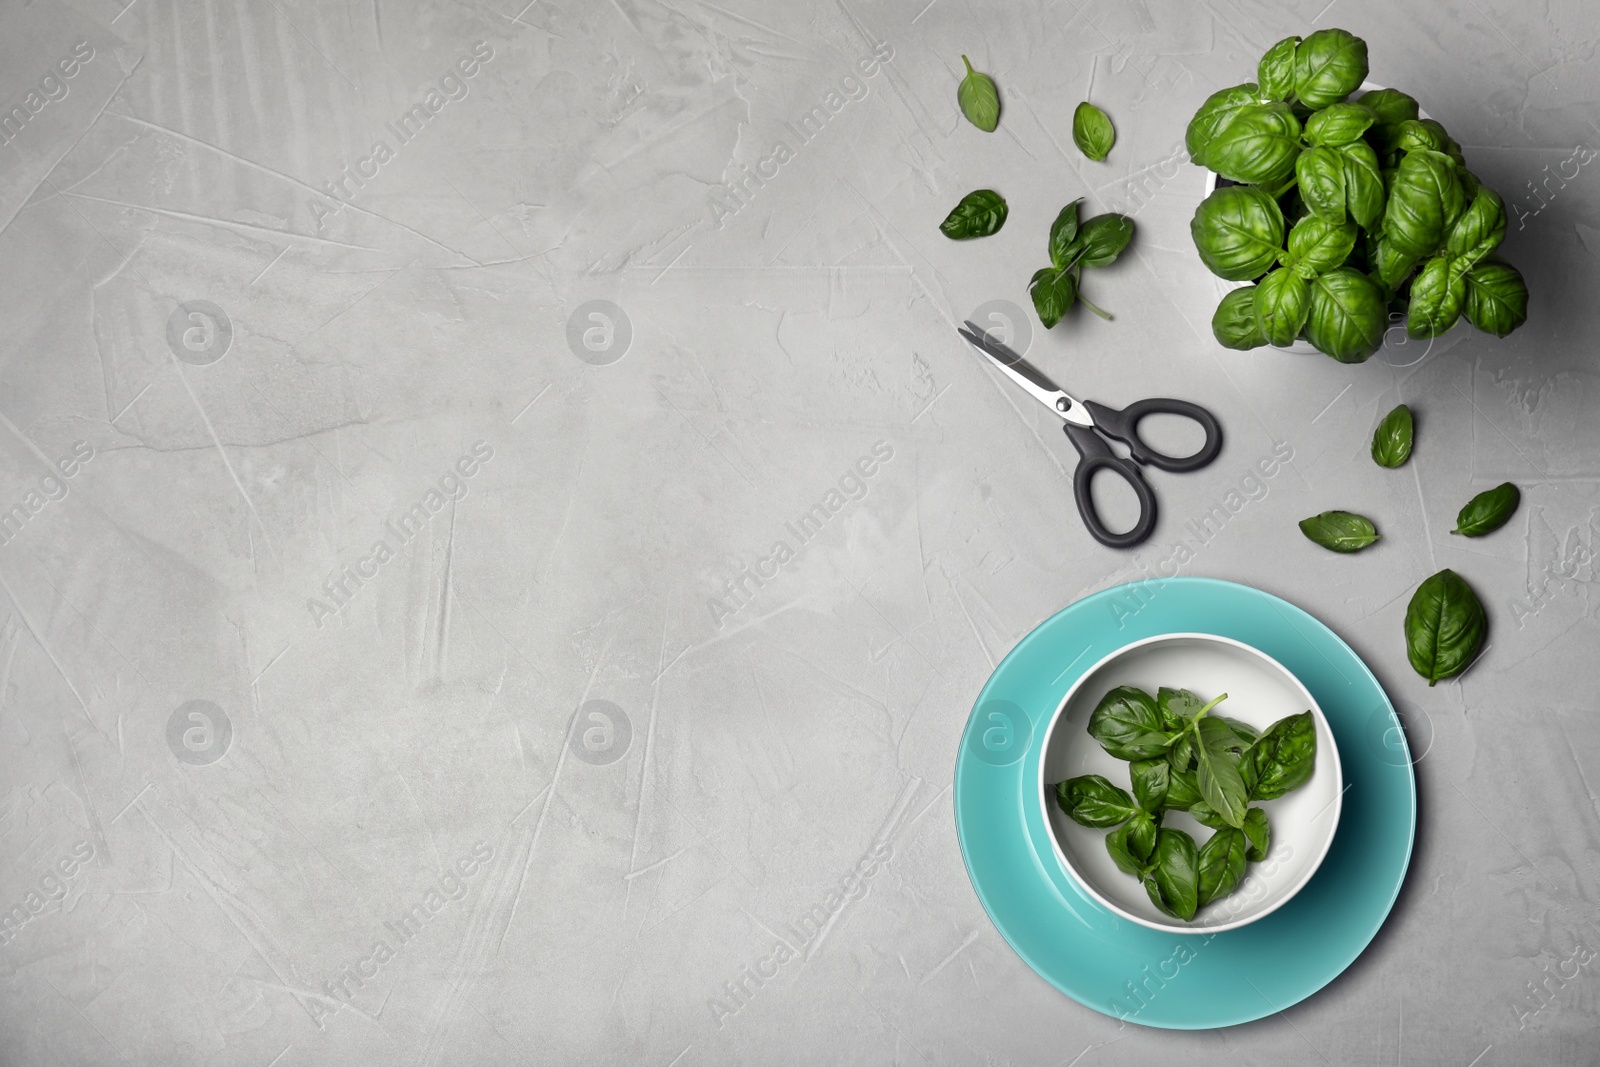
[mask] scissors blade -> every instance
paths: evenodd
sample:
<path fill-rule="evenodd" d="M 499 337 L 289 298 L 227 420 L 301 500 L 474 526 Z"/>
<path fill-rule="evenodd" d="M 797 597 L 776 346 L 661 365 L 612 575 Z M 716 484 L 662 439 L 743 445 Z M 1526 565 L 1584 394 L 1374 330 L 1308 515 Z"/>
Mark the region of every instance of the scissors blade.
<path fill-rule="evenodd" d="M 995 340 L 969 320 L 958 333 L 975 347 L 1020 388 L 1028 393 L 1064 421 L 1087 427 L 1094 425 L 1086 409 L 1075 399 L 1055 385 L 1049 378 L 1005 345 Z"/>

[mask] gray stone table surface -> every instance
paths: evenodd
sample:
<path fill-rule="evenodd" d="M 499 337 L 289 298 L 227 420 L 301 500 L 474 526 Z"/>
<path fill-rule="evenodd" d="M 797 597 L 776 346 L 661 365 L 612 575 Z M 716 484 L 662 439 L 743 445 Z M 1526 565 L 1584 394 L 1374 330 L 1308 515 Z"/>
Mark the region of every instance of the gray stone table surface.
<path fill-rule="evenodd" d="M 1600 831 L 1595 540 L 1599 482 L 1600 10 L 1493 0 L 972 3 L 968 0 L 363 1 L 7 0 L 0 12 L 0 509 L 0 1064 L 635 1064 L 1600 1064 Z M 955 836 L 951 788 L 958 742 L 977 693 L 1005 652 L 1055 610 L 1106 586 L 1175 571 L 1247 582 L 1301 604 L 1348 640 L 1392 694 L 1416 751 L 1422 819 L 1406 889 L 1377 939 L 1345 976 L 1288 1011 L 1226 1030 L 1180 1034 L 1117 1021 L 1060 995 L 1009 949 L 974 896 Z M 1249 79 L 1270 42 L 1331 25 L 1370 41 L 1372 82 L 1407 89 L 1449 129 L 1512 214 L 1505 249 L 1532 289 L 1531 321 L 1504 341 L 1463 328 L 1434 343 L 1392 344 L 1366 364 L 1216 345 L 1208 324 L 1219 293 L 1186 232 L 1204 180 L 1182 151 L 1186 119 L 1210 91 Z M 1077 313 L 1018 342 L 1068 386 L 1113 404 L 1164 393 L 1207 404 L 1226 424 L 1226 451 L 1204 472 L 1151 476 L 1164 510 L 1150 542 L 1121 553 L 1088 538 L 1067 489 L 1073 454 L 1050 418 L 983 368 L 951 329 L 990 300 L 1022 308 L 1054 213 L 1075 198 L 1137 219 L 1130 253 L 1085 283 L 1113 322 Z M 1444 566 L 1466 575 L 1491 614 L 1490 647 L 1466 675 L 1430 689 L 1407 666 L 1401 619 L 1415 585 Z M 1294 525 L 1328 507 L 1372 514 L 1384 539 L 1360 557 L 1319 550 Z M 1461 502 L 1506 479 L 1525 494 L 1511 526 L 1479 541 L 1449 535 Z M 1011 218 L 998 236 L 957 245 L 936 226 L 963 193 L 1002 190 Z M 1005 112 L 992 136 L 965 123 L 954 101 L 963 52 L 1000 83 Z M 1366 457 L 1375 422 L 1400 401 L 1419 413 L 1417 454 L 1394 472 Z M 1119 140 L 1104 164 L 1072 146 L 1072 111 L 1087 96 L 1113 116 Z M 830 919 L 799 960 L 770 965 L 786 922 L 822 902 Z"/>

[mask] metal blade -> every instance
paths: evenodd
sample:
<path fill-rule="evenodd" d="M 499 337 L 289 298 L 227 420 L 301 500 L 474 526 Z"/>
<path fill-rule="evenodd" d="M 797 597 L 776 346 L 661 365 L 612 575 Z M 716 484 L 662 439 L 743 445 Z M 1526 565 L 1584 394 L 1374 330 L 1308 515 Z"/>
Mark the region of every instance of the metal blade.
<path fill-rule="evenodd" d="M 1087 427 L 1093 426 L 1093 421 L 1079 402 L 1060 389 L 1045 375 L 1005 345 L 995 340 L 968 320 L 958 333 L 981 352 L 996 367 L 1004 373 L 1017 385 L 1063 420 Z"/>

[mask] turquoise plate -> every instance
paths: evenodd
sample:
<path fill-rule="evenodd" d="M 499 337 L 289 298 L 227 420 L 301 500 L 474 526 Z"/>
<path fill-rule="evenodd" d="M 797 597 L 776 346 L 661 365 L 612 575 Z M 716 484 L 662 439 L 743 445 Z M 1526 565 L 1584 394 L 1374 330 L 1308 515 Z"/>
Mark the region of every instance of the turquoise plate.
<path fill-rule="evenodd" d="M 1343 971 L 1369 945 L 1397 897 L 1410 860 L 1417 815 L 1415 781 L 1404 733 L 1387 696 L 1361 659 L 1326 626 L 1288 602 L 1250 587 L 1212 579 L 1176 578 L 1121 585 L 1096 593 L 1060 611 L 1024 638 L 998 666 L 980 695 L 962 740 L 953 783 L 957 831 L 970 879 L 995 926 L 1028 965 L 1068 996 L 1102 1013 L 1157 1028 L 1200 1029 L 1234 1025 L 1273 1014 L 1315 993 Z M 1141 638 L 1173 632 L 1209 632 L 1248 643 L 1274 657 L 1303 682 L 1324 710 L 1338 745 L 1345 778 L 1342 816 L 1332 846 L 1313 879 L 1286 905 L 1248 927 L 1206 935 L 1165 934 L 1122 919 L 1093 900 L 1057 862 L 1036 790 L 1044 729 L 1073 682 L 1108 653 Z"/>

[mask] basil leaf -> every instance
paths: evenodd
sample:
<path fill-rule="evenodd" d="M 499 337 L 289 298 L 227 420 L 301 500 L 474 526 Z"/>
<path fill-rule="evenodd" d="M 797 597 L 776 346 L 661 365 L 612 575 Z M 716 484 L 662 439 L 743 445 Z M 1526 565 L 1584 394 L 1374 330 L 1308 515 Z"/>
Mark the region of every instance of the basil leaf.
<path fill-rule="evenodd" d="M 1365 548 L 1377 541 L 1380 537 L 1371 521 L 1365 517 L 1348 511 L 1332 510 L 1299 521 L 1299 527 L 1306 537 L 1320 546 L 1339 553 L 1353 553 Z"/>
<path fill-rule="evenodd" d="M 1065 268 L 1071 265 L 1071 255 L 1079 229 L 1078 213 L 1082 197 L 1062 208 L 1052 225 L 1049 236 L 1049 252 L 1052 263 L 1057 268 Z"/>
<path fill-rule="evenodd" d="M 1041 323 L 1048 329 L 1057 324 L 1077 298 L 1077 281 L 1070 269 L 1054 268 L 1043 268 L 1035 273 L 1030 282 L 1030 294 Z"/>
<path fill-rule="evenodd" d="M 1440 255 L 1429 258 L 1412 281 L 1406 326 L 1408 336 L 1415 339 L 1424 339 L 1439 336 L 1454 326 L 1461 316 L 1466 297 L 1466 285 L 1463 274 L 1447 256 Z"/>
<path fill-rule="evenodd" d="M 1195 771 L 1186 768 L 1174 770 L 1169 776 L 1169 785 L 1164 801 L 1164 808 L 1168 810 L 1191 810 L 1198 803 L 1202 803 Z M 1178 744 L 1183 744 L 1189 741 L 1187 734 Z M 1174 751 L 1179 747 L 1175 744 Z"/>
<path fill-rule="evenodd" d="M 1241 281 L 1257 279 L 1275 264 L 1284 242 L 1285 222 L 1282 210 L 1268 193 L 1251 185 L 1219 187 L 1199 204 L 1191 221 L 1191 234 L 1203 262 L 1215 274 L 1227 280 Z"/>
<path fill-rule="evenodd" d="M 1181 830 L 1163 828 L 1158 831 L 1153 855 L 1154 865 L 1151 876 L 1167 909 L 1177 917 L 1186 920 L 1192 919 L 1198 907 L 1198 851 L 1192 838 Z"/>
<path fill-rule="evenodd" d="M 1125 873 L 1141 878 L 1149 872 L 1148 856 L 1153 849 L 1155 834 L 1155 822 L 1150 816 L 1142 814 L 1112 831 L 1106 838 L 1106 847 L 1117 867 Z M 1145 828 L 1148 828 L 1148 842 L 1145 846 L 1143 855 L 1136 855 L 1134 847 L 1136 836 L 1143 840 Z"/>
<path fill-rule="evenodd" d="M 1309 314 L 1309 286 L 1307 281 L 1292 270 L 1281 268 L 1267 274 L 1257 285 L 1253 304 L 1256 326 L 1268 344 L 1283 347 L 1293 342 L 1302 329 Z"/>
<path fill-rule="evenodd" d="M 1386 236 L 1380 236 L 1376 244 L 1373 265 L 1381 281 L 1391 290 L 1397 290 L 1411 274 L 1417 262 L 1417 257 L 1399 251 Z"/>
<path fill-rule="evenodd" d="M 1372 148 L 1362 140 L 1338 147 L 1338 151 L 1341 158 L 1347 210 L 1359 225 L 1370 232 L 1380 228 L 1385 207 L 1386 195 L 1377 157 Z"/>
<path fill-rule="evenodd" d="M 1171 741 L 1169 734 L 1163 730 L 1154 700 L 1142 690 L 1129 686 L 1122 686 L 1109 691 L 1101 700 L 1090 717 L 1087 731 L 1114 757 L 1125 760 L 1142 760 L 1164 755 Z"/>
<path fill-rule="evenodd" d="M 1520 503 L 1520 490 L 1512 483 L 1506 482 L 1476 495 L 1459 511 L 1456 528 L 1451 533 L 1472 537 L 1482 536 L 1503 526 L 1516 511 Z"/>
<path fill-rule="evenodd" d="M 1268 727 L 1251 747 L 1244 758 L 1250 764 L 1253 782 L 1249 794 L 1250 800 L 1271 800 L 1282 796 L 1304 784 L 1314 772 L 1316 749 L 1315 722 L 1308 711 L 1281 719 Z"/>
<path fill-rule="evenodd" d="M 1446 237 L 1444 250 L 1452 257 L 1458 270 L 1466 271 L 1493 252 L 1504 239 L 1507 223 L 1503 202 L 1494 191 L 1481 186 L 1476 195 Z"/>
<path fill-rule="evenodd" d="M 1226 820 L 1209 805 L 1204 799 L 1195 802 L 1187 809 L 1192 818 L 1204 825 L 1213 829 L 1219 829 L 1229 828 Z"/>
<path fill-rule="evenodd" d="M 1242 824 L 1247 800 L 1246 791 L 1238 766 L 1238 759 L 1229 751 L 1235 736 L 1227 724 L 1217 719 L 1202 718 L 1198 721 L 1197 768 L 1197 780 L 1202 798 L 1230 826 L 1238 827 Z"/>
<path fill-rule="evenodd" d="M 1344 180 L 1343 155 L 1329 147 L 1313 147 L 1301 153 L 1296 161 L 1295 168 L 1299 191 L 1306 206 L 1314 214 L 1336 225 L 1344 223 L 1346 215 L 1346 194 Z"/>
<path fill-rule="evenodd" d="M 1194 752 L 1192 736 L 1186 733 L 1173 744 L 1168 753 L 1168 761 L 1174 773 L 1185 772 L 1189 771 L 1194 761 Z M 1171 791 L 1169 787 L 1169 799 L 1167 803 L 1167 807 L 1179 807 L 1170 801 Z"/>
<path fill-rule="evenodd" d="M 1235 735 L 1236 741 L 1234 745 L 1230 746 L 1230 750 L 1240 754 L 1253 743 L 1259 735 L 1259 731 L 1249 724 L 1239 720 L 1213 713 L 1212 717 L 1228 725 Z"/>
<path fill-rule="evenodd" d="M 1410 408 L 1404 403 L 1393 408 L 1383 419 L 1375 431 L 1371 447 L 1372 458 L 1379 466 L 1394 469 L 1405 463 L 1412 451 L 1414 439 L 1414 418 Z"/>
<path fill-rule="evenodd" d="M 1311 306 L 1305 329 L 1306 336 L 1318 350 L 1344 363 L 1363 363 L 1380 347 L 1387 324 L 1385 301 L 1380 291 L 1366 276 L 1352 269 L 1342 267 L 1320 275 L 1311 284 Z"/>
<path fill-rule="evenodd" d="M 1276 43 L 1263 55 L 1258 65 L 1258 77 L 1260 96 L 1270 101 L 1285 101 L 1293 94 L 1295 79 L 1295 56 L 1297 47 L 1301 41 L 1300 36 L 1290 36 Z"/>
<path fill-rule="evenodd" d="M 1008 208 L 1005 200 L 992 190 L 980 189 L 967 194 L 940 224 L 940 229 L 948 238 L 959 240 L 988 236 L 999 231 L 1007 218 Z"/>
<path fill-rule="evenodd" d="M 1513 266 L 1493 258 L 1470 269 L 1466 276 L 1466 297 L 1465 314 L 1471 324 L 1478 329 L 1503 338 L 1524 323 L 1527 317 L 1528 291 L 1521 275 Z"/>
<path fill-rule="evenodd" d="M 1359 231 L 1353 223 L 1347 222 L 1337 225 L 1315 215 L 1307 215 L 1296 222 L 1288 235 L 1286 265 L 1310 269 L 1312 278 L 1342 264 L 1354 248 Z"/>
<path fill-rule="evenodd" d="M 1174 689 L 1164 686 L 1159 688 L 1156 698 L 1157 709 L 1163 725 L 1167 730 L 1175 732 L 1188 726 L 1190 722 L 1204 707 L 1204 702 L 1190 691 L 1183 689 Z"/>
<path fill-rule="evenodd" d="M 1266 345 L 1266 339 L 1257 326 L 1254 314 L 1254 302 L 1256 286 L 1251 285 L 1229 291 L 1223 298 L 1213 315 L 1212 326 L 1214 337 L 1224 347 L 1236 350 L 1247 350 Z"/>
<path fill-rule="evenodd" d="M 1086 220 L 1079 231 L 1076 241 L 1080 249 L 1077 260 L 1079 267 L 1102 267 L 1113 263 L 1130 242 L 1134 229 L 1133 219 L 1125 215 L 1114 213 L 1107 213 Z"/>
<path fill-rule="evenodd" d="M 1368 128 L 1375 123 L 1377 116 L 1369 109 L 1357 102 L 1338 102 L 1329 105 L 1307 119 L 1304 126 L 1304 136 L 1308 143 L 1314 146 L 1342 146 L 1358 140 Z"/>
<path fill-rule="evenodd" d="M 1154 871 L 1153 866 L 1144 876 L 1142 881 L 1151 901 L 1164 913 L 1175 918 L 1180 917 L 1168 904 L 1164 898 L 1159 884 L 1154 877 Z"/>
<path fill-rule="evenodd" d="M 1340 100 L 1357 89 L 1366 78 L 1368 71 L 1367 45 L 1364 41 L 1341 29 L 1325 29 L 1316 31 L 1305 38 L 1296 49 L 1295 93 L 1306 107 L 1316 110 Z"/>
<path fill-rule="evenodd" d="M 1487 627 L 1487 618 L 1481 602 L 1464 580 L 1452 570 L 1444 569 L 1424 580 L 1412 596 L 1407 608 L 1404 627 L 1409 660 L 1414 670 L 1433 686 L 1437 681 L 1459 675 L 1474 660 L 1482 646 Z"/>
<path fill-rule="evenodd" d="M 1088 158 L 1095 161 L 1103 161 L 1113 146 L 1116 138 L 1115 130 L 1106 112 L 1085 100 L 1076 107 L 1073 120 L 1073 140 L 1082 153 Z"/>
<path fill-rule="evenodd" d="M 1148 812 L 1160 811 L 1169 788 L 1171 768 L 1164 755 L 1144 760 L 1130 762 L 1130 776 L 1134 798 L 1140 808 Z"/>
<path fill-rule="evenodd" d="M 1152 858 L 1154 852 L 1158 829 L 1162 818 L 1161 812 L 1142 812 L 1124 825 L 1127 832 L 1124 840 L 1131 855 L 1142 863 L 1148 863 Z"/>
<path fill-rule="evenodd" d="M 1225 828 L 1215 832 L 1198 851 L 1197 901 L 1199 908 L 1229 894 L 1236 888 L 1246 869 L 1247 839 L 1242 829 Z"/>
<path fill-rule="evenodd" d="M 1382 226 L 1383 232 L 1398 251 L 1419 257 L 1433 254 L 1442 244 L 1446 234 L 1464 209 L 1464 195 L 1450 157 L 1435 151 L 1418 150 L 1405 153 L 1390 184 L 1390 191 Z"/>
<path fill-rule="evenodd" d="M 1196 165 L 1209 167 L 1207 156 L 1212 140 L 1232 123 L 1244 109 L 1256 105 L 1260 99 L 1258 87 L 1254 82 L 1220 90 L 1210 95 L 1202 104 L 1186 127 L 1185 144 L 1191 160 Z"/>
<path fill-rule="evenodd" d="M 1246 859 L 1252 862 L 1260 862 L 1264 860 L 1270 848 L 1270 828 L 1267 815 L 1263 808 L 1253 807 L 1247 810 L 1243 828 L 1247 844 Z"/>
<path fill-rule="evenodd" d="M 1416 100 L 1407 94 L 1395 89 L 1379 89 L 1365 92 L 1356 98 L 1356 102 L 1366 107 L 1374 113 L 1380 125 L 1397 126 L 1407 120 L 1416 120 L 1419 116 L 1419 106 Z"/>
<path fill-rule="evenodd" d="M 1281 183 L 1294 172 L 1296 158 L 1300 153 L 1300 124 L 1288 106 L 1281 103 L 1251 105 L 1241 109 L 1229 124 L 1214 135 L 1206 150 L 1207 166 L 1220 176 L 1236 182 L 1271 185 Z"/>
<path fill-rule="evenodd" d="M 1116 826 L 1139 814 L 1140 808 L 1126 792 L 1100 775 L 1083 775 L 1060 782 L 1056 787 L 1056 801 L 1062 811 L 1080 825 L 1095 828 L 1107 828 Z"/>
<path fill-rule="evenodd" d="M 975 71 L 964 54 L 962 58 L 967 72 L 958 88 L 958 104 L 963 114 L 973 125 L 986 132 L 993 132 L 997 127 L 1000 107 L 995 83 L 988 75 Z"/>

